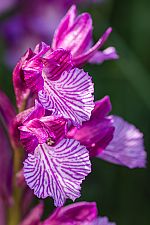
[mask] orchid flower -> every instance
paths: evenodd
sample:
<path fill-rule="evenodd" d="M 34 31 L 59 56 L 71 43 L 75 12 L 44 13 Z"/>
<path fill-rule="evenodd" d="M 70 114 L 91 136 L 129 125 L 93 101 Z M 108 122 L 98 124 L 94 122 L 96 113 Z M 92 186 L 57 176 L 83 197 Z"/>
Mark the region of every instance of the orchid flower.
<path fill-rule="evenodd" d="M 73 124 L 77 126 L 82 124 L 82 122 L 88 120 L 94 107 L 93 98 L 92 94 L 94 90 L 91 78 L 87 73 L 80 69 L 73 67 L 71 56 L 70 52 L 62 49 L 58 49 L 52 52 L 48 45 L 42 43 L 37 45 L 33 53 L 30 49 L 17 65 L 14 71 L 14 86 L 16 95 L 21 92 L 22 94 L 22 98 L 18 97 L 18 106 L 20 106 L 21 100 L 25 98 L 24 95 L 30 91 L 36 93 L 40 102 L 44 108 L 52 111 L 52 115 L 61 115 L 66 118 L 71 120 Z"/>
<path fill-rule="evenodd" d="M 80 185 L 85 178 L 91 171 L 91 164 L 89 160 L 89 154 L 87 149 L 77 141 L 73 139 L 66 138 L 67 128 L 67 120 L 62 117 L 48 116 L 45 115 L 45 110 L 39 102 L 35 101 L 35 107 L 23 121 L 21 126 L 18 127 L 20 131 L 20 139 L 25 148 L 28 153 L 28 157 L 24 160 L 24 175 L 26 182 L 31 189 L 34 189 L 34 194 L 39 198 L 53 197 L 55 206 L 62 206 L 67 198 L 74 200 L 80 196 Z"/>
<path fill-rule="evenodd" d="M 41 201 L 30 213 L 20 224 L 21 225 L 50 225 L 48 224 L 55 225 L 104 225 L 115 225 L 115 223 L 113 223 L 109 222 L 107 217 L 98 217 L 98 211 L 95 202 L 84 202 L 76 203 L 63 207 L 57 208 L 46 220 L 42 221 L 41 222 L 41 218 L 43 211 L 43 204 Z"/>
<path fill-rule="evenodd" d="M 12 155 L 10 150 L 14 143 L 19 141 L 24 148 L 25 152 L 23 159 L 23 168 L 17 167 L 22 170 L 17 174 L 17 182 L 25 191 L 28 186 L 31 190 L 26 194 L 27 201 L 32 195 L 32 190 L 37 197 L 44 199 L 48 197 L 52 197 L 57 208 L 46 220 L 40 222 L 43 211 L 43 207 L 42 203 L 36 206 L 26 218 L 21 223 L 21 225 L 46 225 L 50 224 L 55 225 L 71 224 L 80 225 L 116 225 L 109 222 L 107 217 L 98 217 L 95 203 L 89 203 L 85 202 L 73 204 L 70 206 L 62 207 L 67 199 L 75 200 L 80 197 L 81 183 L 91 171 L 91 166 L 90 157 L 97 157 L 120 165 L 124 165 L 130 168 L 140 167 L 144 167 L 146 162 L 146 155 L 143 144 L 143 135 L 137 128 L 117 116 L 109 115 L 112 107 L 108 96 L 94 103 L 93 94 L 94 90 L 92 80 L 88 73 L 76 67 L 82 67 L 86 62 L 96 63 L 100 63 L 105 60 L 118 58 L 116 51 L 112 46 L 103 51 L 99 51 L 111 32 L 109 27 L 103 35 L 95 45 L 91 48 L 92 38 L 92 19 L 88 13 L 84 13 L 76 17 L 76 6 L 72 6 L 65 16 L 56 30 L 51 46 L 42 42 L 36 46 L 34 50 L 29 49 L 17 64 L 13 72 L 13 81 L 17 104 L 20 113 L 15 117 L 15 113 L 11 106 L 6 96 L 0 92 L 0 112 L 4 123 L 0 127 L 0 132 L 3 139 L 1 143 L 5 150 L 1 155 L 7 159 L 7 163 L 4 167 L 2 175 L 4 182 L 0 187 L 0 206 L 5 214 L 5 206 L 2 208 L 2 204 L 5 200 L 10 201 L 12 192 L 12 166 Z M 6 144 L 6 137 L 8 135 L 11 141 Z M 2 126 L 6 127 L 6 134 Z M 8 109 L 10 109 L 6 115 L 5 111 Z"/>
<path fill-rule="evenodd" d="M 77 6 L 73 5 L 61 21 L 57 29 L 56 29 L 52 43 L 52 49 L 55 50 L 59 48 L 62 48 L 66 50 L 70 50 L 73 57 L 73 62 L 75 66 L 81 66 L 88 62 L 93 63 L 101 63 L 106 60 L 117 59 L 118 59 L 118 56 L 114 47 L 110 47 L 106 49 L 103 51 L 98 51 L 103 45 L 112 31 L 112 28 L 108 28 L 103 35 L 93 47 L 91 47 L 92 43 L 92 21 L 91 17 L 89 13 L 83 13 L 77 17 L 76 16 L 76 7 Z"/>

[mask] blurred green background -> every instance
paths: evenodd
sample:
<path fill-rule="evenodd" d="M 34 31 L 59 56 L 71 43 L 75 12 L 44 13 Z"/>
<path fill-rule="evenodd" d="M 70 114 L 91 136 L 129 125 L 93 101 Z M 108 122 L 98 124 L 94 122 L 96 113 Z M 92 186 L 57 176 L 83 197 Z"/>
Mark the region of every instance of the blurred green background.
<path fill-rule="evenodd" d="M 94 26 L 94 40 L 96 41 L 103 32 L 107 26 L 113 26 L 113 32 L 105 46 L 115 46 L 120 57 L 118 61 L 110 61 L 106 62 L 101 65 L 87 65 L 85 68 L 93 77 L 95 83 L 96 99 L 99 99 L 106 95 L 110 96 L 113 107 L 112 112 L 114 114 L 119 115 L 128 121 L 134 124 L 144 133 L 145 139 L 145 146 L 149 159 L 150 143 L 150 91 L 150 46 L 149 42 L 150 38 L 150 0 L 103 0 L 103 2 L 96 4 L 82 4 L 79 8 L 80 12 L 87 11 L 92 14 Z M 150 167 L 148 163 L 146 169 L 136 169 L 132 170 L 107 163 L 98 159 L 93 159 L 93 171 L 82 185 L 82 196 L 78 201 L 96 201 L 99 209 L 100 215 L 107 215 L 112 221 L 116 221 L 117 225 L 150 225 Z M 11 79 L 11 71 L 4 62 L 3 57 L 5 51 L 4 42 L 0 37 L 0 88 L 4 90 L 14 102 L 14 97 Z M 47 210 L 46 215 L 52 208 L 52 200 L 47 199 L 46 204 Z M 5 19 L 1 16 L 1 20 Z"/>

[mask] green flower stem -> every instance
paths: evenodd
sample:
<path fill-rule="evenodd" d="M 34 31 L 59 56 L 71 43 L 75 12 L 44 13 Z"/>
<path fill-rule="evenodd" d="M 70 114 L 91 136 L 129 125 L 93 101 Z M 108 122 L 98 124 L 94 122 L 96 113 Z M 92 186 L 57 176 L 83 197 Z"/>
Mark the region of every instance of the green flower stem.
<path fill-rule="evenodd" d="M 20 149 L 15 149 L 14 152 L 14 167 L 13 184 L 13 203 L 11 207 L 9 208 L 8 215 L 8 225 L 18 225 L 20 221 L 21 217 L 21 201 L 22 193 L 22 189 L 17 186 L 16 181 L 16 173 L 21 169 L 22 155 L 22 150 Z"/>

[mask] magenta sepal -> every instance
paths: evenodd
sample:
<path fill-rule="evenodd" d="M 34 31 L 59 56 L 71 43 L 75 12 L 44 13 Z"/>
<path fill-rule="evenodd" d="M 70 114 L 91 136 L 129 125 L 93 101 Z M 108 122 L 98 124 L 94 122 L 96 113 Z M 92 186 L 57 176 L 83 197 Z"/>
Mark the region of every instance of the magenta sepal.
<path fill-rule="evenodd" d="M 95 103 L 95 107 L 93 111 L 91 117 L 89 121 L 83 123 L 83 124 L 79 129 L 75 128 L 71 129 L 68 133 L 68 137 L 70 137 L 80 141 L 80 143 L 86 146 L 89 151 L 90 155 L 91 156 L 95 156 L 103 151 L 112 139 L 113 137 L 114 127 L 112 123 L 112 120 L 107 116 L 108 114 L 111 110 L 111 105 L 110 100 L 108 96 L 107 96 L 102 99 L 98 101 Z"/>

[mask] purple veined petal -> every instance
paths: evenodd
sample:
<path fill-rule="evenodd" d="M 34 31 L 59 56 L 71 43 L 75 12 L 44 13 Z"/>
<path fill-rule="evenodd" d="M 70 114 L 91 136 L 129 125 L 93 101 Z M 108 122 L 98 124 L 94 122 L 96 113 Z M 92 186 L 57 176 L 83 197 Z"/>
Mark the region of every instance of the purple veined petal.
<path fill-rule="evenodd" d="M 57 47 L 62 48 L 68 50 L 70 50 L 73 57 L 77 56 L 80 54 L 81 54 L 86 51 L 89 47 L 91 43 L 92 33 L 92 20 L 90 14 L 86 13 L 84 13 L 79 16 L 78 16 L 74 22 L 74 23 L 66 33 L 62 39 L 60 35 L 59 45 Z"/>
<path fill-rule="evenodd" d="M 26 61 L 27 60 L 28 60 L 32 57 L 33 57 L 34 54 L 31 49 L 28 49 L 28 50 L 25 54 L 17 64 L 13 71 L 13 84 L 16 97 L 16 100 L 17 106 L 20 110 L 22 107 L 23 102 L 24 104 L 24 99 L 25 101 L 28 97 L 30 93 L 30 90 L 26 87 L 23 77 L 22 67 Z"/>
<path fill-rule="evenodd" d="M 67 198 L 74 200 L 80 196 L 80 185 L 85 178 L 91 171 L 91 164 L 89 160 L 88 152 L 84 146 L 80 145 L 79 142 L 72 139 L 63 139 L 57 146 L 53 147 L 49 146 L 46 144 L 38 145 L 33 155 L 29 154 L 27 159 L 24 162 L 24 174 L 27 184 L 30 188 L 34 190 L 34 194 L 39 198 L 45 198 L 49 196 L 53 198 L 55 206 L 58 207 L 62 206 Z"/>
<path fill-rule="evenodd" d="M 44 106 L 43 107 L 49 110 L 53 110 L 53 115 L 61 115 L 64 117 L 69 119 L 69 118 L 73 121 L 74 125 L 82 124 L 83 121 L 89 120 L 92 111 L 94 107 L 93 96 L 92 97 L 93 89 L 93 84 L 91 80 L 91 78 L 88 74 L 82 70 L 75 68 L 69 72 L 65 71 L 61 76 L 59 80 L 51 82 L 47 81 L 45 81 L 45 90 L 38 93 L 40 103 Z"/>
<path fill-rule="evenodd" d="M 47 58 L 43 58 L 42 62 L 43 62 L 44 65 L 43 70 L 43 74 L 42 74 L 44 79 L 48 79 L 52 81 L 58 80 L 63 72 L 65 71 L 69 71 L 73 66 L 72 61 L 72 57 L 70 51 L 67 51 L 63 49 L 57 49 L 50 54 L 45 57 Z"/>
<path fill-rule="evenodd" d="M 19 225 L 38 225 L 40 222 L 40 220 L 42 216 L 44 208 L 44 204 L 41 202 L 36 206 L 31 210 L 31 211 L 26 217 Z"/>
<path fill-rule="evenodd" d="M 53 212 L 51 216 L 42 223 L 42 225 L 48 225 L 50 224 L 61 225 L 65 224 L 70 225 L 77 224 L 82 224 L 86 221 L 93 221 L 97 216 L 97 210 L 96 203 L 94 202 L 78 202 L 80 203 L 75 203 L 67 206 L 58 208 Z"/>
<path fill-rule="evenodd" d="M 67 133 L 68 138 L 73 138 L 79 141 L 80 141 L 81 144 L 85 145 L 88 150 L 91 157 L 95 156 L 103 151 L 112 139 L 113 138 L 114 128 L 112 120 L 107 116 L 108 114 L 111 110 L 111 104 L 110 100 L 108 96 L 105 96 L 104 98 L 96 102 L 95 105 L 94 109 L 91 116 L 90 120 L 83 122 L 83 124 L 79 129 L 75 128 L 74 128 Z"/>
<path fill-rule="evenodd" d="M 90 58 L 94 56 L 94 55 L 98 50 L 99 49 L 101 48 L 106 41 L 112 31 L 112 29 L 110 26 L 104 33 L 97 43 L 91 48 L 86 52 L 82 54 L 80 54 L 80 55 L 73 58 L 73 63 L 75 66 L 79 65 L 77 66 L 82 66 L 84 64 L 89 60 L 90 60 Z"/>
<path fill-rule="evenodd" d="M 133 168 L 139 167 L 140 168 L 145 167 L 146 161 L 146 153 L 144 149 L 143 138 L 143 134 L 133 125 L 125 121 L 120 117 L 116 116 L 109 116 L 112 118 L 113 122 L 115 128 L 114 137 L 112 140 L 103 152 L 96 157 L 98 157 L 109 162 L 121 165 L 126 166 L 132 169 Z"/>
<path fill-rule="evenodd" d="M 105 61 L 110 60 L 114 60 L 119 58 L 118 54 L 117 53 L 115 48 L 113 47 L 109 47 L 104 50 L 102 51 L 97 51 L 89 61 L 90 63 L 99 64 L 104 62 Z"/>
<path fill-rule="evenodd" d="M 62 40 L 66 34 L 67 30 L 72 26 L 76 16 L 76 7 L 74 4 L 69 10 L 65 16 L 61 21 L 58 27 L 55 32 L 52 44 L 52 48 L 55 49 L 57 49 L 59 45 L 60 41 L 62 41 Z"/>

